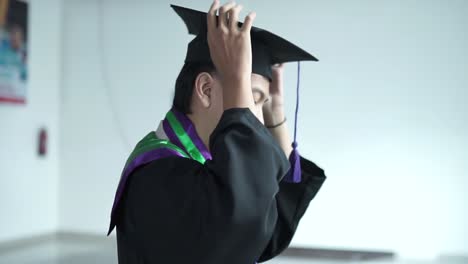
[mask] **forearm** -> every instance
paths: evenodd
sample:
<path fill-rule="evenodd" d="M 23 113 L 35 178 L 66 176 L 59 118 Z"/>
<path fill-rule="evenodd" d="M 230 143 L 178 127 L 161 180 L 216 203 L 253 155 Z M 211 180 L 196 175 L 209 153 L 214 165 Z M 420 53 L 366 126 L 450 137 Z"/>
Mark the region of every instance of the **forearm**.
<path fill-rule="evenodd" d="M 250 76 L 241 76 L 239 77 L 232 77 L 228 78 L 222 81 L 224 89 L 223 90 L 223 101 L 224 111 L 232 108 L 249 108 L 254 113 L 254 103 L 250 86 L 251 86 L 251 81 Z"/>
<path fill-rule="evenodd" d="M 271 133 L 276 140 L 287 157 L 289 157 L 293 149 L 292 148 L 291 143 L 292 143 L 288 128 L 286 122 L 281 125 L 273 128 L 269 128 L 270 133 Z M 274 116 L 273 120 L 269 120 L 269 122 L 274 122 L 271 124 L 277 124 L 282 122 L 286 119 L 284 113 L 280 113 L 275 115 Z"/>

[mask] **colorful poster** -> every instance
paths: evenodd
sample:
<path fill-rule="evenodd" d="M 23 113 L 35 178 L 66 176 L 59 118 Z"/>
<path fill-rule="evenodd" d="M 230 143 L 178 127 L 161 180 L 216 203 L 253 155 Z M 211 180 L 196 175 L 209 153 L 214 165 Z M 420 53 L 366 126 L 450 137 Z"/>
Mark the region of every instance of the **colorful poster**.
<path fill-rule="evenodd" d="M 28 70 L 27 67 L 27 17 L 28 11 L 26 2 L 17 0 L 0 0 L 0 102 L 17 103 L 22 104 L 26 103 Z"/>

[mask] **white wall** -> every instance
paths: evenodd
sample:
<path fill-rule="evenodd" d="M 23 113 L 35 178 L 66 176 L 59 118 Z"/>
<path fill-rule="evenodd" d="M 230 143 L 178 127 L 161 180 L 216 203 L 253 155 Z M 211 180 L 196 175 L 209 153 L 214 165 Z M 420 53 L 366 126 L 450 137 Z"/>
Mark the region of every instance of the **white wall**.
<path fill-rule="evenodd" d="M 256 25 L 263 26 L 293 41 L 316 55 L 321 62 L 303 64 L 301 120 L 299 138 L 301 152 L 324 168 L 329 178 L 303 220 L 293 244 L 297 246 L 315 246 L 335 248 L 384 249 L 394 250 L 406 257 L 431 257 L 441 253 L 468 253 L 468 214 L 463 202 L 468 200 L 468 108 L 466 102 L 468 95 L 468 38 L 466 33 L 468 22 L 468 2 L 460 0 L 442 1 L 373 1 L 369 0 L 351 1 L 258 1 L 243 1 L 246 8 L 258 11 Z M 64 100 L 61 149 L 62 153 L 60 192 L 60 229 L 105 233 L 115 190 L 123 164 L 133 144 L 149 130 L 154 128 L 170 106 L 174 82 L 182 64 L 189 38 L 184 25 L 169 7 L 169 1 L 87 1 L 69 0 L 65 2 L 64 75 Z M 289 65 L 286 74 L 289 116 L 292 121 L 295 80 L 295 65 Z M 207 9 L 210 1 L 187 1 L 173 2 L 200 9 Z"/>
<path fill-rule="evenodd" d="M 62 17 L 60 0 L 44 0 L 40 1 L 31 1 L 29 5 L 29 72 L 27 105 L 18 105 L 0 104 L 0 208 L 1 212 L 0 221 L 0 242 L 54 231 L 57 227 L 58 207 L 57 203 L 59 167 L 59 154 L 58 141 L 59 135 L 60 76 L 61 38 L 61 25 Z M 40 159 L 37 154 L 37 135 L 40 127 L 46 127 L 49 134 L 48 156 Z"/>

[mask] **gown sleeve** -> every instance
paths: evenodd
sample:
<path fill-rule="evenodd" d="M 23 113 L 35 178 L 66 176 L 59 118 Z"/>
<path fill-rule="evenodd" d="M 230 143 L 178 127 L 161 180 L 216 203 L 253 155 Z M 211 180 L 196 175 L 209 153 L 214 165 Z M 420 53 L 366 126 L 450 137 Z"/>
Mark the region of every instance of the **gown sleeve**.
<path fill-rule="evenodd" d="M 278 255 L 288 247 L 294 235 L 300 220 L 304 214 L 310 202 L 315 196 L 321 187 L 326 178 L 323 170 L 314 163 L 302 157 L 298 160 L 294 159 L 290 157 L 291 168 L 300 167 L 300 182 L 296 183 L 291 180 L 298 177 L 291 176 L 291 169 L 280 184 L 280 190 L 276 197 L 278 214 L 278 220 L 272 237 L 268 245 L 263 252 L 258 262 L 263 262 L 269 260 Z M 294 162 L 300 162 L 300 164 L 294 164 Z M 291 153 L 293 156 L 295 153 Z"/>
<path fill-rule="evenodd" d="M 269 132 L 252 113 L 249 109 L 229 109 L 224 112 L 210 139 L 210 149 L 213 158 L 204 164 L 185 158 L 172 158 L 157 160 L 135 172 L 130 182 L 124 205 L 127 225 L 120 229 L 118 235 L 134 238 L 134 249 L 139 251 L 141 256 L 150 263 L 180 263 L 184 262 L 201 263 L 221 263 L 227 260 L 231 263 L 253 263 L 268 243 L 275 228 L 278 217 L 277 206 L 288 206 L 288 201 L 281 201 L 277 203 L 276 196 L 279 190 L 279 183 L 290 167 L 288 160 Z"/>

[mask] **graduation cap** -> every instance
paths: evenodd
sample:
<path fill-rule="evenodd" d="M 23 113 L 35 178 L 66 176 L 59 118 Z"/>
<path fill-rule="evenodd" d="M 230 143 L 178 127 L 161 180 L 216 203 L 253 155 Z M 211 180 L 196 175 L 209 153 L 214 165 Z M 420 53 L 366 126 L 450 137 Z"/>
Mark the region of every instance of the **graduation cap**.
<path fill-rule="evenodd" d="M 272 75 L 271 66 L 275 64 L 297 61 L 318 61 L 315 57 L 307 52 L 288 41 L 266 30 L 256 27 L 251 27 L 252 58 L 252 72 L 263 76 L 267 78 L 271 81 Z M 189 34 L 197 35 L 188 45 L 185 63 L 212 63 L 207 40 L 207 13 L 175 5 L 170 5 L 185 23 L 188 29 Z M 238 22 L 239 28 L 244 23 Z"/>
<path fill-rule="evenodd" d="M 292 144 L 293 152 L 289 159 L 296 160 L 291 163 L 297 165 L 291 169 L 288 181 L 293 182 L 300 182 L 300 170 L 299 155 L 297 151 L 296 133 L 297 131 L 297 120 L 299 104 L 300 61 L 319 61 L 314 56 L 288 41 L 264 29 L 252 26 L 251 31 L 252 57 L 252 72 L 263 76 L 272 81 L 272 66 L 276 64 L 290 62 L 298 62 L 297 89 L 294 134 L 294 140 Z M 206 63 L 213 64 L 211 58 L 207 38 L 207 13 L 175 5 L 171 5 L 175 12 L 179 15 L 186 25 L 188 29 L 188 33 L 196 36 L 188 45 L 185 63 Z M 240 28 L 244 23 L 238 22 Z"/>

